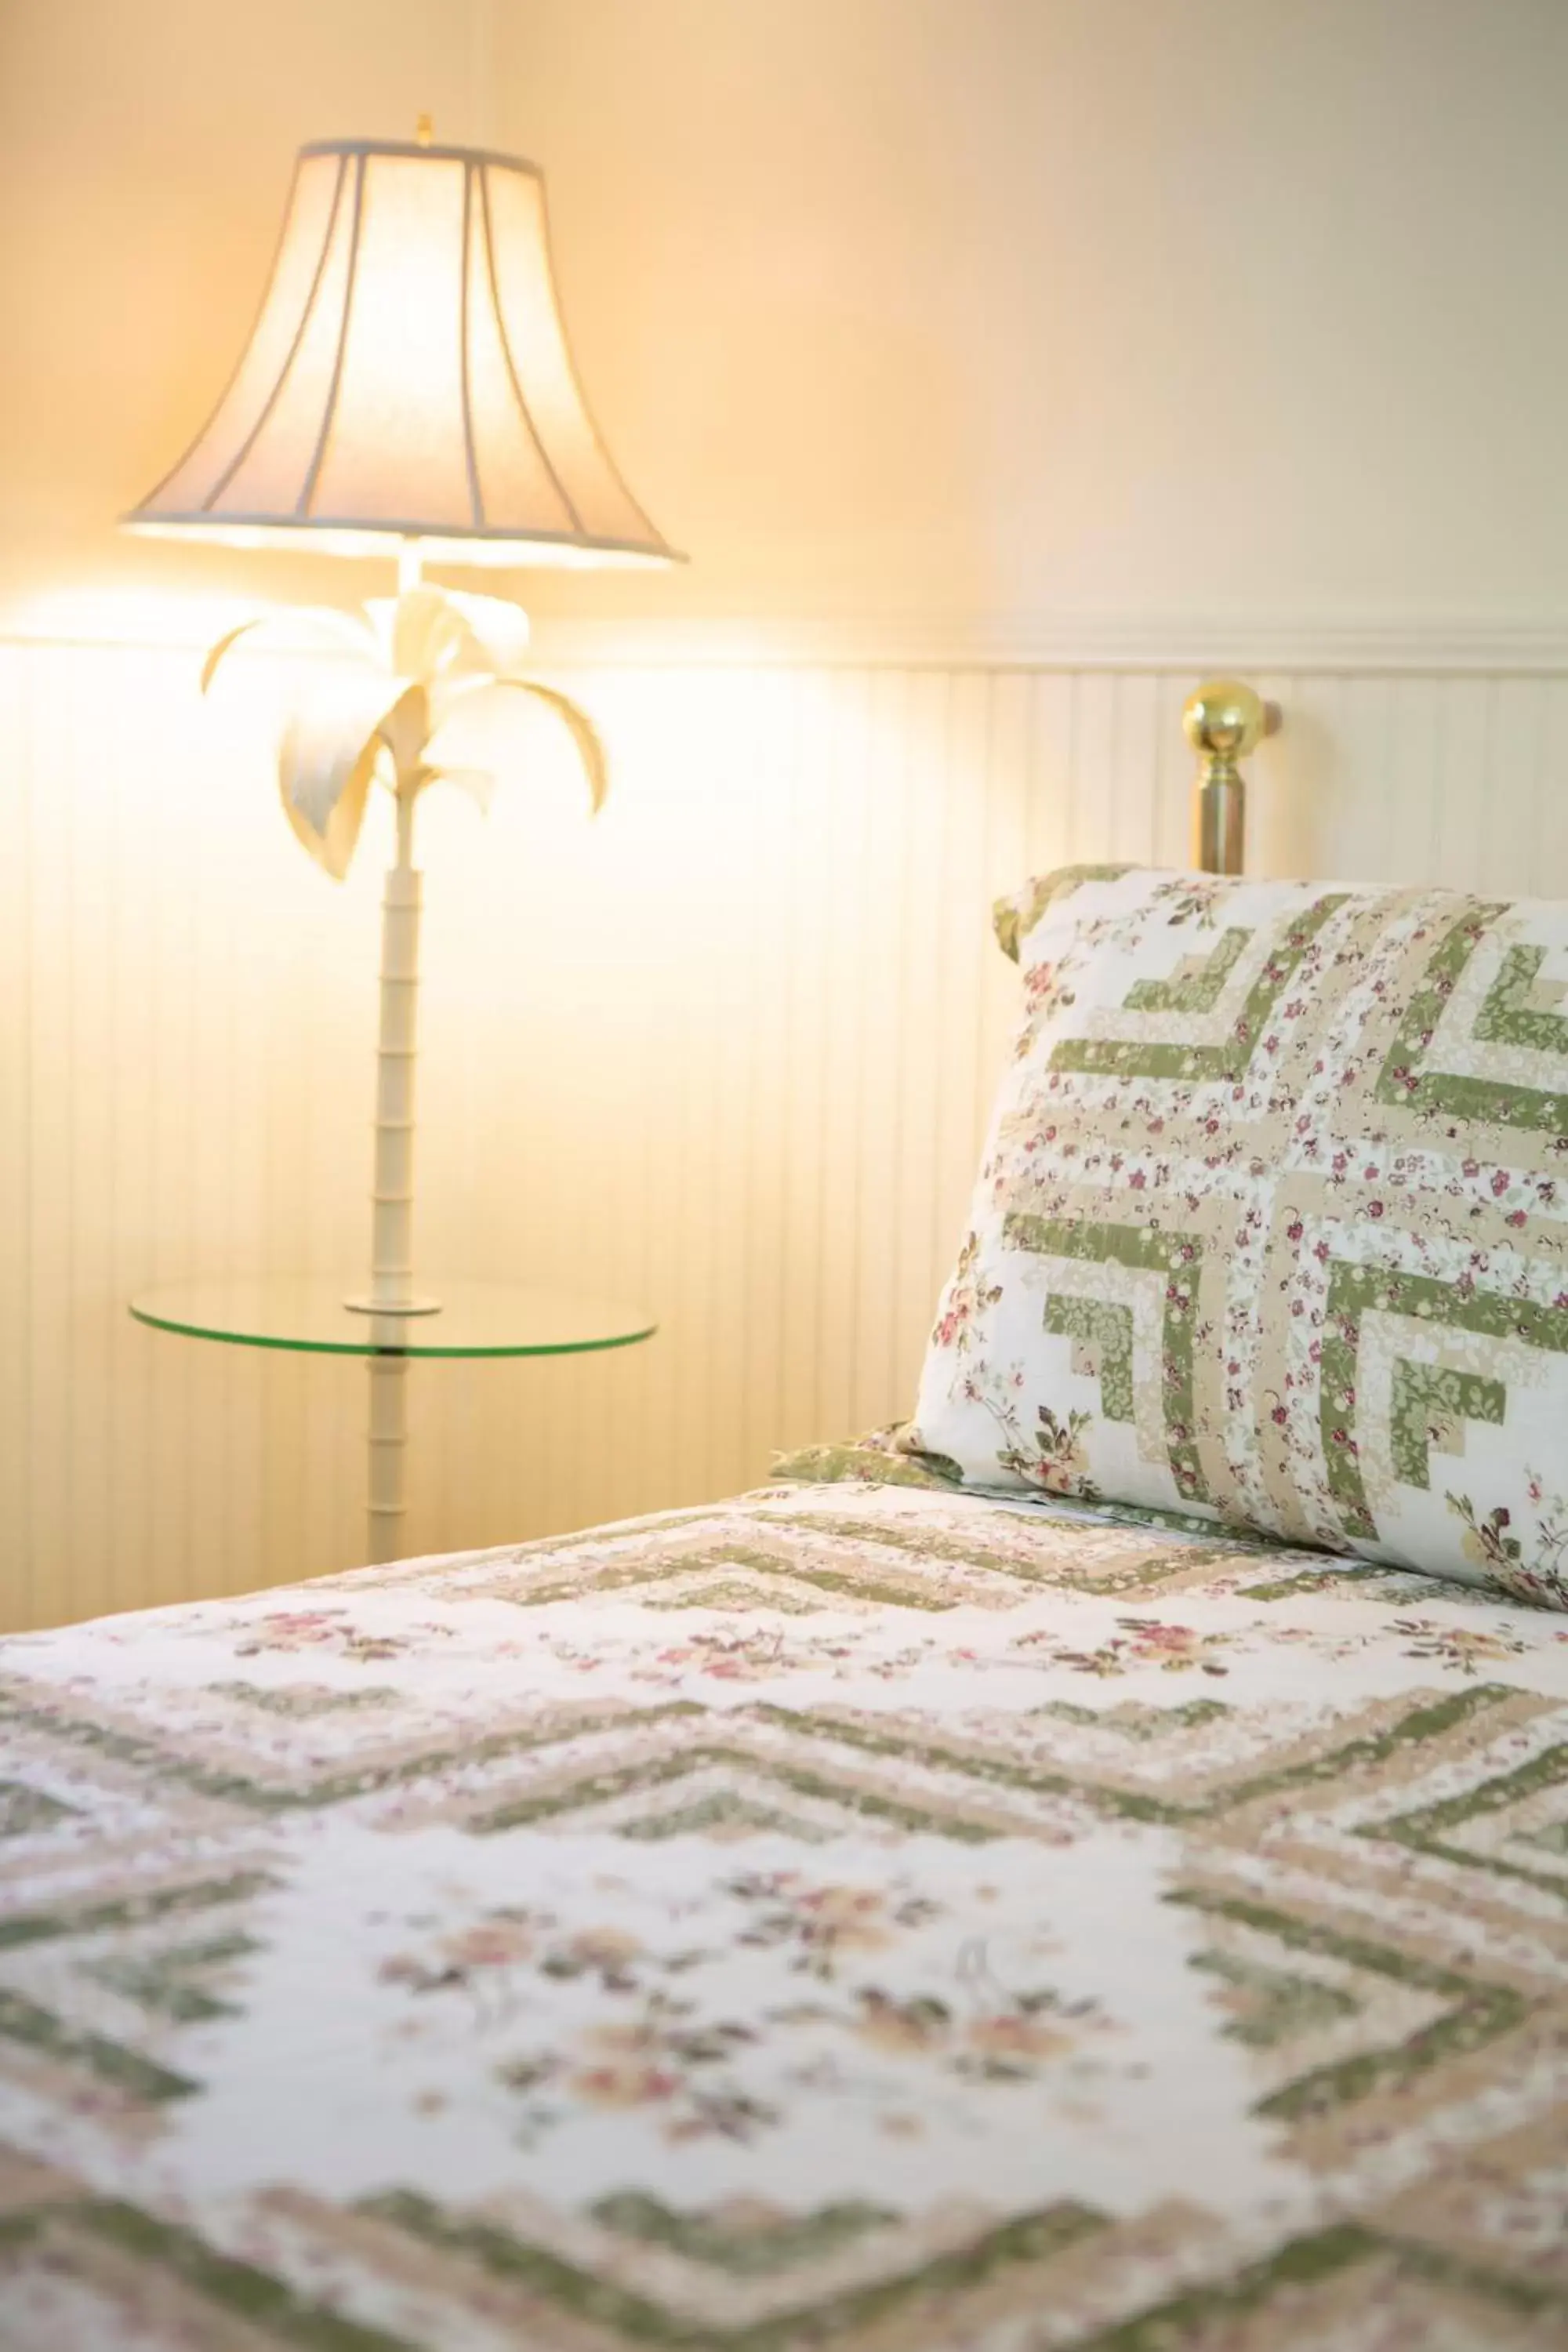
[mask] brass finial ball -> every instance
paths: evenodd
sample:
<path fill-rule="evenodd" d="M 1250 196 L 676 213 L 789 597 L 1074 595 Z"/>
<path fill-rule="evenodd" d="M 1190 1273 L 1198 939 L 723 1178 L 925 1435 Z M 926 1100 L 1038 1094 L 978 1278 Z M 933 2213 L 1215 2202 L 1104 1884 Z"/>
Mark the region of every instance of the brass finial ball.
<path fill-rule="evenodd" d="M 1232 763 L 1247 757 L 1277 722 L 1277 716 L 1254 689 L 1240 681 L 1223 679 L 1205 683 L 1188 698 L 1183 709 L 1183 726 L 1188 740 L 1200 753 Z"/>

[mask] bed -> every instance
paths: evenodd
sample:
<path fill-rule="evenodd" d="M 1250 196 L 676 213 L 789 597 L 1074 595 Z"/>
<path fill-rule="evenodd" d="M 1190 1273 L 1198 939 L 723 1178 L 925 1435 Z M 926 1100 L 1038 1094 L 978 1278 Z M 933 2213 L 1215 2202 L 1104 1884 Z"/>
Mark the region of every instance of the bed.
<path fill-rule="evenodd" d="M 1568 1622 L 1377 1565 L 907 1484 L 897 1465 L 853 1454 L 735 1501 L 497 1552 L 405 1565 L 11 1641 L 0 1654 L 0 2343 L 27 2350 L 511 2352 L 664 2346 L 711 2352 L 866 2347 L 1547 2347 L 1568 2338 Z"/>
<path fill-rule="evenodd" d="M 128 1616 L 0 1643 L 0 2345 L 14 2352 L 1536 2352 L 1568 2343 L 1568 1238 L 1558 1155 L 1568 1150 L 1568 917 L 1545 909 L 1104 868 L 1049 876 L 998 911 L 1028 1011 L 922 1375 L 914 1425 L 795 1457 L 752 1495 L 563 1538 Z M 1239 853 L 1237 742 L 1217 721 L 1204 813 L 1218 864 Z"/>

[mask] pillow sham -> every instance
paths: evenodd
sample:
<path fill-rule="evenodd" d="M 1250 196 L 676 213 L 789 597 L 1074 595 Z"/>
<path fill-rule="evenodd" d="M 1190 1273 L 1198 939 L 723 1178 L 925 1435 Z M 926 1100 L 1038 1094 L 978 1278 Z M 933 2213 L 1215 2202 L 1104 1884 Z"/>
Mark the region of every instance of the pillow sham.
<path fill-rule="evenodd" d="M 963 1243 L 929 1344 L 909 1445 L 954 1462 L 968 1484 L 1173 1508 L 1568 1607 L 1568 906 L 1394 889 L 1078 866 L 1036 880 L 995 910 L 998 939 L 1022 966 L 1026 1013 L 996 1105 Z"/>

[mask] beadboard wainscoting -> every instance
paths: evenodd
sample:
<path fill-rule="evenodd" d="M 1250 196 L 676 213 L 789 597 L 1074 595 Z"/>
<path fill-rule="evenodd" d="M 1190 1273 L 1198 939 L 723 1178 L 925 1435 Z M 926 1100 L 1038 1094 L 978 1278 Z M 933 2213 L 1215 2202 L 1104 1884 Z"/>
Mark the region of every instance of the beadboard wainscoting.
<path fill-rule="evenodd" d="M 736 1489 L 765 1475 L 773 1452 L 907 1412 L 931 1303 L 955 1246 L 984 1119 L 1014 1013 L 1016 977 L 990 940 L 989 901 L 1029 871 L 1080 857 L 1185 862 L 1192 769 L 1178 716 L 1199 667 L 1126 653 L 1006 661 L 630 658 L 568 655 L 561 672 L 603 725 L 616 780 L 606 814 L 587 823 L 572 758 L 543 718 L 508 720 L 505 787 L 488 819 L 454 796 L 427 802 L 419 1250 L 425 1272 L 534 1277 L 647 1301 L 663 1326 L 653 1344 L 599 1360 L 414 1367 L 411 1551 L 493 1543 Z M 199 703 L 191 649 L 11 640 L 0 651 L 0 1622 L 21 1626 L 306 1575 L 361 1558 L 365 1372 L 358 1363 L 198 1344 L 132 1326 L 128 1294 L 187 1272 L 364 1271 L 378 886 L 386 837 L 373 831 L 341 890 L 306 864 L 281 822 L 263 742 L 279 667 L 250 660 L 219 709 Z M 1285 728 L 1254 761 L 1250 863 L 1258 869 L 1568 893 L 1568 663 L 1500 642 L 1489 661 L 1377 657 L 1247 673 L 1284 708 Z"/>

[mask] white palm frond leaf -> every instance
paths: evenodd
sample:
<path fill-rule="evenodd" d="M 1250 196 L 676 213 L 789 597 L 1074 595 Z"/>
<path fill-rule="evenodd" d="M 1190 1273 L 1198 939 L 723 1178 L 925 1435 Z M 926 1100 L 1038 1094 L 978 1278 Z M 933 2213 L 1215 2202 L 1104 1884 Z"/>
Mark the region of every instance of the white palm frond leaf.
<path fill-rule="evenodd" d="M 211 648 L 200 680 L 206 692 L 227 654 L 242 638 L 274 631 L 296 647 L 302 637 L 330 657 L 295 698 L 279 732 L 278 780 L 286 815 L 298 838 L 319 865 L 336 880 L 346 876 L 360 834 L 371 785 L 380 774 L 400 796 L 412 798 L 432 782 L 453 783 L 488 810 L 497 782 L 491 772 L 468 765 L 447 766 L 431 757 L 433 738 L 454 710 L 502 689 L 527 693 L 552 710 L 566 725 L 584 766 L 593 811 L 602 806 L 608 783 L 603 747 L 588 716 L 569 697 L 518 672 L 529 642 L 526 614 L 506 601 L 420 585 L 397 597 L 367 604 L 365 620 L 322 609 L 242 624 Z"/>

